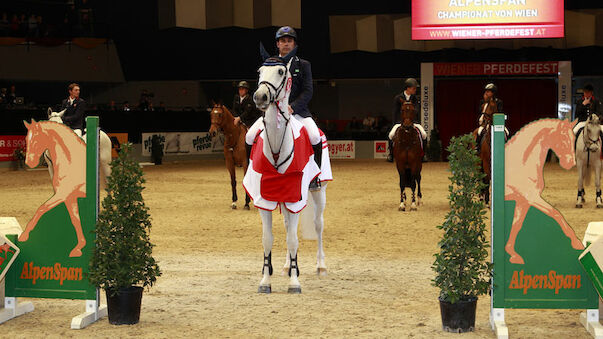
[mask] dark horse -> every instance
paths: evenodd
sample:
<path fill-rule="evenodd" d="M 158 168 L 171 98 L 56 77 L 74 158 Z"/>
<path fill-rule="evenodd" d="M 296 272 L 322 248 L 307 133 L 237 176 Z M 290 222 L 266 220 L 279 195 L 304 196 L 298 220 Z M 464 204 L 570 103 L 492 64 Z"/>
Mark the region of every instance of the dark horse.
<path fill-rule="evenodd" d="M 399 208 L 400 211 L 406 211 L 406 199 L 405 188 L 408 187 L 412 190 L 412 200 L 410 210 L 416 210 L 422 196 L 420 185 L 423 153 L 420 134 L 414 127 L 413 122 L 415 113 L 414 106 L 411 102 L 405 102 L 402 106 L 401 110 L 402 124 L 396 131 L 393 138 L 393 153 L 400 179 L 401 201 Z M 415 189 L 418 188 L 417 199 L 415 197 Z"/>
<path fill-rule="evenodd" d="M 214 104 L 211 113 L 211 127 L 209 132 L 212 137 L 216 136 L 218 131 L 223 131 L 225 137 L 224 146 L 224 155 L 227 168 L 230 174 L 232 190 L 232 209 L 236 209 L 236 201 L 238 200 L 236 188 L 236 177 L 235 166 L 243 167 L 244 173 L 246 173 L 249 162 L 246 152 L 245 141 L 245 136 L 248 129 L 242 122 L 235 126 L 234 117 L 226 107 L 220 104 Z M 249 210 L 250 197 L 246 194 L 244 209 Z"/>
<path fill-rule="evenodd" d="M 491 170 L 491 133 L 493 122 L 493 114 L 497 111 L 497 106 L 495 100 L 490 100 L 484 104 L 487 104 L 486 108 L 480 120 L 480 127 L 474 130 L 473 134 L 476 141 L 477 153 L 481 160 L 481 169 L 485 176 L 483 179 L 485 186 L 481 193 L 483 199 L 487 205 L 489 204 L 490 192 Z M 480 128 L 482 129 L 482 135 L 481 140 L 478 141 L 478 136 Z"/>

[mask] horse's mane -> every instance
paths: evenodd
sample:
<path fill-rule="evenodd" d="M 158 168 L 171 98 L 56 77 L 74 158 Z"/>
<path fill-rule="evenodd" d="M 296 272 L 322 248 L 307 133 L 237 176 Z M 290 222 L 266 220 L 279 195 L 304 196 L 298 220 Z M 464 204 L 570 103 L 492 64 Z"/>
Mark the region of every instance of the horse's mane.
<path fill-rule="evenodd" d="M 556 127 L 565 121 L 560 119 L 554 118 L 540 118 L 542 119 L 535 120 L 525 125 L 514 134 L 512 138 L 507 141 L 506 145 L 512 145 L 517 139 L 521 139 L 522 135 L 525 131 L 530 131 L 535 128 L 552 127 Z"/>
<path fill-rule="evenodd" d="M 56 122 L 50 121 L 41 121 L 37 123 L 44 123 L 38 126 L 44 130 L 48 129 L 53 130 L 62 129 L 67 130 L 74 134 L 76 140 L 80 143 L 85 146 L 86 144 L 84 140 L 75 134 L 71 128 L 64 124 Z"/>

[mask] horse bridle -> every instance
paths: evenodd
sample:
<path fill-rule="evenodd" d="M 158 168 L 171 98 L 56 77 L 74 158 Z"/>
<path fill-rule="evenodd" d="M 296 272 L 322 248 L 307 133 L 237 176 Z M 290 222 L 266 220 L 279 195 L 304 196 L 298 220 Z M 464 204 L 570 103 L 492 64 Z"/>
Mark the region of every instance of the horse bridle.
<path fill-rule="evenodd" d="M 276 99 L 284 88 L 287 81 L 287 74 L 289 71 L 287 66 L 283 63 L 283 64 L 278 66 L 283 66 L 285 69 L 282 80 L 278 86 L 273 85 L 270 81 L 262 81 L 258 83 L 258 87 L 262 85 L 266 85 L 268 89 L 270 96 L 269 104 L 275 104 L 276 108 L 278 112 L 286 122 L 285 123 L 285 130 L 290 120 L 286 118 L 283 111 L 280 108 L 278 102 Z M 286 133 L 283 134 L 279 149 L 275 153 L 271 143 L 268 136 L 268 133 L 266 133 L 266 139 L 271 152 L 274 158 L 275 162 L 274 166 L 276 170 L 277 170 L 293 156 L 295 145 L 293 144 L 292 150 L 286 158 L 281 162 L 277 163 L 275 155 L 279 155 L 282 148 Z M 263 120 L 264 130 L 266 130 L 265 120 Z M 265 118 L 265 111 L 264 114 Z"/>

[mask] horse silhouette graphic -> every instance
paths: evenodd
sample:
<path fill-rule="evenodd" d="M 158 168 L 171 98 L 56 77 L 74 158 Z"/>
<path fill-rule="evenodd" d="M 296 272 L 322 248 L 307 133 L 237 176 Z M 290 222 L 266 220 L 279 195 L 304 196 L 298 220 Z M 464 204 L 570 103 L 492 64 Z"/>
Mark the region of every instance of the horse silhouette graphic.
<path fill-rule="evenodd" d="M 55 194 L 38 208 L 33 218 L 28 222 L 25 230 L 18 238 L 21 243 L 28 240 L 31 232 L 44 214 L 64 202 L 67 209 L 77 237 L 77 244 L 70 252 L 69 257 L 80 257 L 86 242 L 82 229 L 77 199 L 86 197 L 86 143 L 66 125 L 48 121 L 36 122 L 32 120 L 30 124 L 24 122 L 28 132 L 26 138 L 27 149 L 25 163 L 31 168 L 36 167 L 39 163 L 40 158 L 44 152 L 48 151 L 52 160 L 53 174 L 52 183 Z"/>
<path fill-rule="evenodd" d="M 6 259 L 8 259 L 8 254 L 11 253 L 15 254 L 15 251 L 11 249 L 11 248 L 10 244 L 6 243 L 2 244 L 4 245 L 0 245 L 0 266 L 3 264 Z"/>
<path fill-rule="evenodd" d="M 554 219 L 571 242 L 571 246 L 575 249 L 584 249 L 582 243 L 576 236 L 573 230 L 558 211 L 541 197 L 544 187 L 543 167 L 549 150 L 553 150 L 558 157 L 560 166 L 565 169 L 570 169 L 575 165 L 574 140 L 574 135 L 572 130 L 576 123 L 568 120 L 550 119 L 541 119 L 528 124 L 514 135 L 507 143 L 505 147 L 505 200 L 514 200 L 516 204 L 510 234 L 504 250 L 510 255 L 510 262 L 514 264 L 524 264 L 524 260 L 515 250 L 515 242 L 530 207 L 534 207 Z"/>

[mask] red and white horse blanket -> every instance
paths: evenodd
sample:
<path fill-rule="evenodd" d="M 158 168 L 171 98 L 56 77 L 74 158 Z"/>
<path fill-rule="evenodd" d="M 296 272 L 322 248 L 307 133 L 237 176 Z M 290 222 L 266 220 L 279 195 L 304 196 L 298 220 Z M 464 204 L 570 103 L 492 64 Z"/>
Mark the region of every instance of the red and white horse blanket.
<path fill-rule="evenodd" d="M 283 203 L 288 210 L 293 213 L 299 213 L 306 205 L 308 194 L 308 188 L 311 181 L 321 173 L 314 159 L 314 154 L 307 131 L 302 123 L 293 118 L 288 121 L 290 129 L 284 133 L 291 133 L 294 140 L 294 152 L 291 160 L 287 162 L 277 170 L 274 165 L 274 161 L 269 160 L 268 156 L 272 157 L 270 147 L 266 147 L 266 134 L 263 128 L 256 132 L 251 129 L 249 130 L 256 133 L 255 139 L 251 152 L 249 166 L 243 181 L 243 186 L 253 201 L 255 206 L 261 209 L 272 211 L 276 209 L 279 203 Z M 277 159 L 278 164 L 286 159 Z"/>

